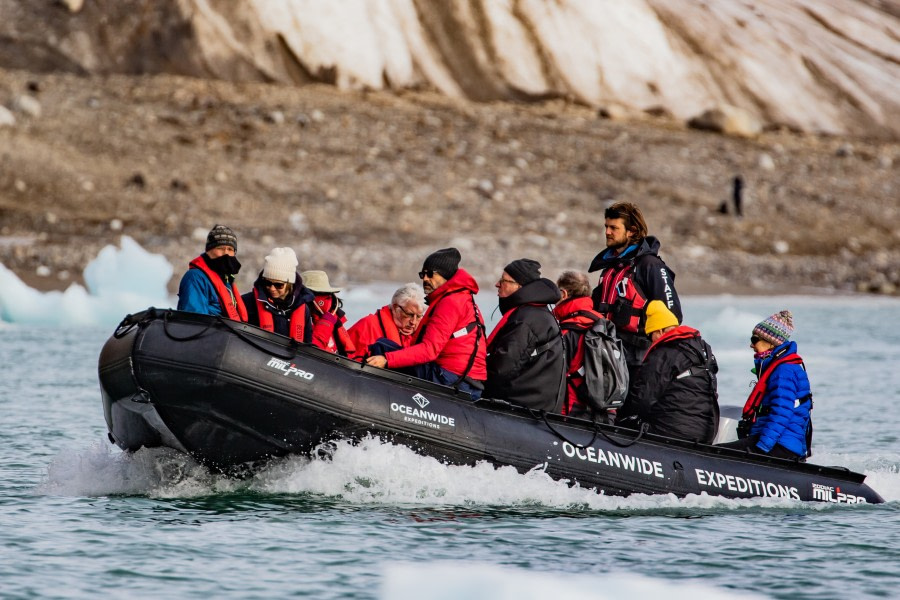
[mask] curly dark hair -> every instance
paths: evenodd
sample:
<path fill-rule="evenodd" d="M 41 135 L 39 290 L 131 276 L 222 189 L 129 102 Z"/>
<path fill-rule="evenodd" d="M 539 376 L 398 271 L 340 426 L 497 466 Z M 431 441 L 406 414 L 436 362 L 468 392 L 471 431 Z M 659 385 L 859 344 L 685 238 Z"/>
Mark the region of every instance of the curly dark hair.
<path fill-rule="evenodd" d="M 636 205 L 626 202 L 618 202 L 606 208 L 604 215 L 605 219 L 623 219 L 625 228 L 633 233 L 635 243 L 643 240 L 648 234 L 648 230 L 646 222 L 640 210 Z"/>

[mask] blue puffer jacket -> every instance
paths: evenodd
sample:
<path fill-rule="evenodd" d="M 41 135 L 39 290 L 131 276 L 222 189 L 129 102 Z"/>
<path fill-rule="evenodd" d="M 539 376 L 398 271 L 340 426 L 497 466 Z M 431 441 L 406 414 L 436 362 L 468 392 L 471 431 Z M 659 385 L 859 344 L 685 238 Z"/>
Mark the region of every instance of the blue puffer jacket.
<path fill-rule="evenodd" d="M 807 454 L 806 431 L 809 423 L 812 403 L 807 397 L 811 392 L 808 376 L 802 365 L 785 363 L 776 367 L 774 371 L 769 377 L 761 406 L 761 414 L 751 429 L 750 435 L 760 434 L 757 447 L 768 454 L 776 444 L 804 458 Z M 756 360 L 756 373 L 762 373 L 778 352 L 783 348 L 787 348 L 787 354 L 796 354 L 796 342 L 788 341 L 774 349 L 767 358 Z"/>

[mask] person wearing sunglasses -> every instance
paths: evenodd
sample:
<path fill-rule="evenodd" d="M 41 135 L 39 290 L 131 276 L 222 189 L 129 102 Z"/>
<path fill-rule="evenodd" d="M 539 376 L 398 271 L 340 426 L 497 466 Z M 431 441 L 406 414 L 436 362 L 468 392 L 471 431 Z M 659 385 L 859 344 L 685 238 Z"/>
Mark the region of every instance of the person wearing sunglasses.
<path fill-rule="evenodd" d="M 224 317 L 237 321 L 247 321 L 247 309 L 234 280 L 240 269 L 241 265 L 236 257 L 237 247 L 237 239 L 232 229 L 223 225 L 216 224 L 208 234 L 204 253 L 192 260 L 179 285 L 177 310 Z"/>
<path fill-rule="evenodd" d="M 446 248 L 434 252 L 426 258 L 419 276 L 422 281 L 428 307 L 417 329 L 415 342 L 408 347 L 370 356 L 366 360 L 366 364 L 375 367 L 402 370 L 412 375 L 469 393 L 474 400 L 480 398 L 486 377 L 486 362 L 484 322 L 474 296 L 479 290 L 477 282 L 468 272 L 458 266 L 462 256 L 456 248 Z"/>
<path fill-rule="evenodd" d="M 310 307 L 314 299 L 314 293 L 306 287 L 297 273 L 298 261 L 294 250 L 288 247 L 279 247 L 272 250 L 264 259 L 264 267 L 255 282 L 252 292 L 245 294 L 243 298 L 248 311 L 248 322 L 263 329 L 289 337 L 300 342 L 313 343 L 313 326 Z"/>
<path fill-rule="evenodd" d="M 541 276 L 539 262 L 526 258 L 511 261 L 505 268 L 496 283 L 501 318 L 487 340 L 487 380 L 484 393 L 487 397 L 501 399 L 536 410 L 557 413 L 562 411 L 566 390 L 566 356 L 559 326 L 548 305 L 560 302 L 561 294 L 555 283 Z"/>
<path fill-rule="evenodd" d="M 371 355 L 408 347 L 414 342 L 414 334 L 421 320 L 425 310 L 424 295 L 421 286 L 415 283 L 407 283 L 395 291 L 389 304 L 382 307 L 375 313 L 365 316 L 347 330 L 356 349 L 356 354 L 352 357 L 361 360 Z"/>
<path fill-rule="evenodd" d="M 755 326 L 750 337 L 750 346 L 754 353 L 754 372 L 758 378 L 745 404 L 738 428 L 738 441 L 719 445 L 725 447 L 736 448 L 777 457 L 803 461 L 811 455 L 812 428 L 811 411 L 813 406 L 811 388 L 803 360 L 797 353 L 797 343 L 789 340 L 794 330 L 792 314 L 789 310 L 783 310 L 767 318 Z"/>

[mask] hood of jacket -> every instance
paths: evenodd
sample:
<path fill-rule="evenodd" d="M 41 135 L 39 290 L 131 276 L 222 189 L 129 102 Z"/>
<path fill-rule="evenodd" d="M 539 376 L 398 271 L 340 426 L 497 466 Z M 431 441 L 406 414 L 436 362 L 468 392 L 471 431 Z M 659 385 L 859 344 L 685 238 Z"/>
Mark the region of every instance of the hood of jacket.
<path fill-rule="evenodd" d="M 523 286 L 514 293 L 504 298 L 499 298 L 499 306 L 502 313 L 504 314 L 515 307 L 527 304 L 544 304 L 542 305 L 554 304 L 560 300 L 561 296 L 560 292 L 555 283 L 545 278 L 540 278 Z"/>
<path fill-rule="evenodd" d="M 646 255 L 651 255 L 658 256 L 660 245 L 659 240 L 653 236 L 647 236 L 638 244 L 636 249 L 627 252 L 623 255 L 616 256 L 611 249 L 605 249 L 595 256 L 590 265 L 589 272 L 593 272 L 622 264 L 628 262 L 632 262 L 639 257 Z"/>
<path fill-rule="evenodd" d="M 468 272 L 460 267 L 453 276 L 442 285 L 428 294 L 425 298 L 425 303 L 429 305 L 446 294 L 463 290 L 469 291 L 474 294 L 478 292 L 479 288 L 477 282 Z"/>
<path fill-rule="evenodd" d="M 580 297 L 570 297 L 555 306 L 553 313 L 557 320 L 561 322 L 567 320 L 574 319 L 588 323 L 592 322 L 589 318 L 582 316 L 573 317 L 574 313 L 581 311 L 589 311 L 593 312 L 593 299 L 589 296 L 582 296 Z"/>

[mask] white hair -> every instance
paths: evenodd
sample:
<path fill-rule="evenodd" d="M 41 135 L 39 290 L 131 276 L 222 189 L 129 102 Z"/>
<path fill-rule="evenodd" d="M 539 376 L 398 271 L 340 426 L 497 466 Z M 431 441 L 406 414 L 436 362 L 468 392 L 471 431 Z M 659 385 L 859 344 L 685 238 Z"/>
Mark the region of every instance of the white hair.
<path fill-rule="evenodd" d="M 416 283 L 411 282 L 405 284 L 394 292 L 391 300 L 392 304 L 403 305 L 409 301 L 413 301 L 422 306 L 424 306 L 424 292 L 420 285 Z"/>

